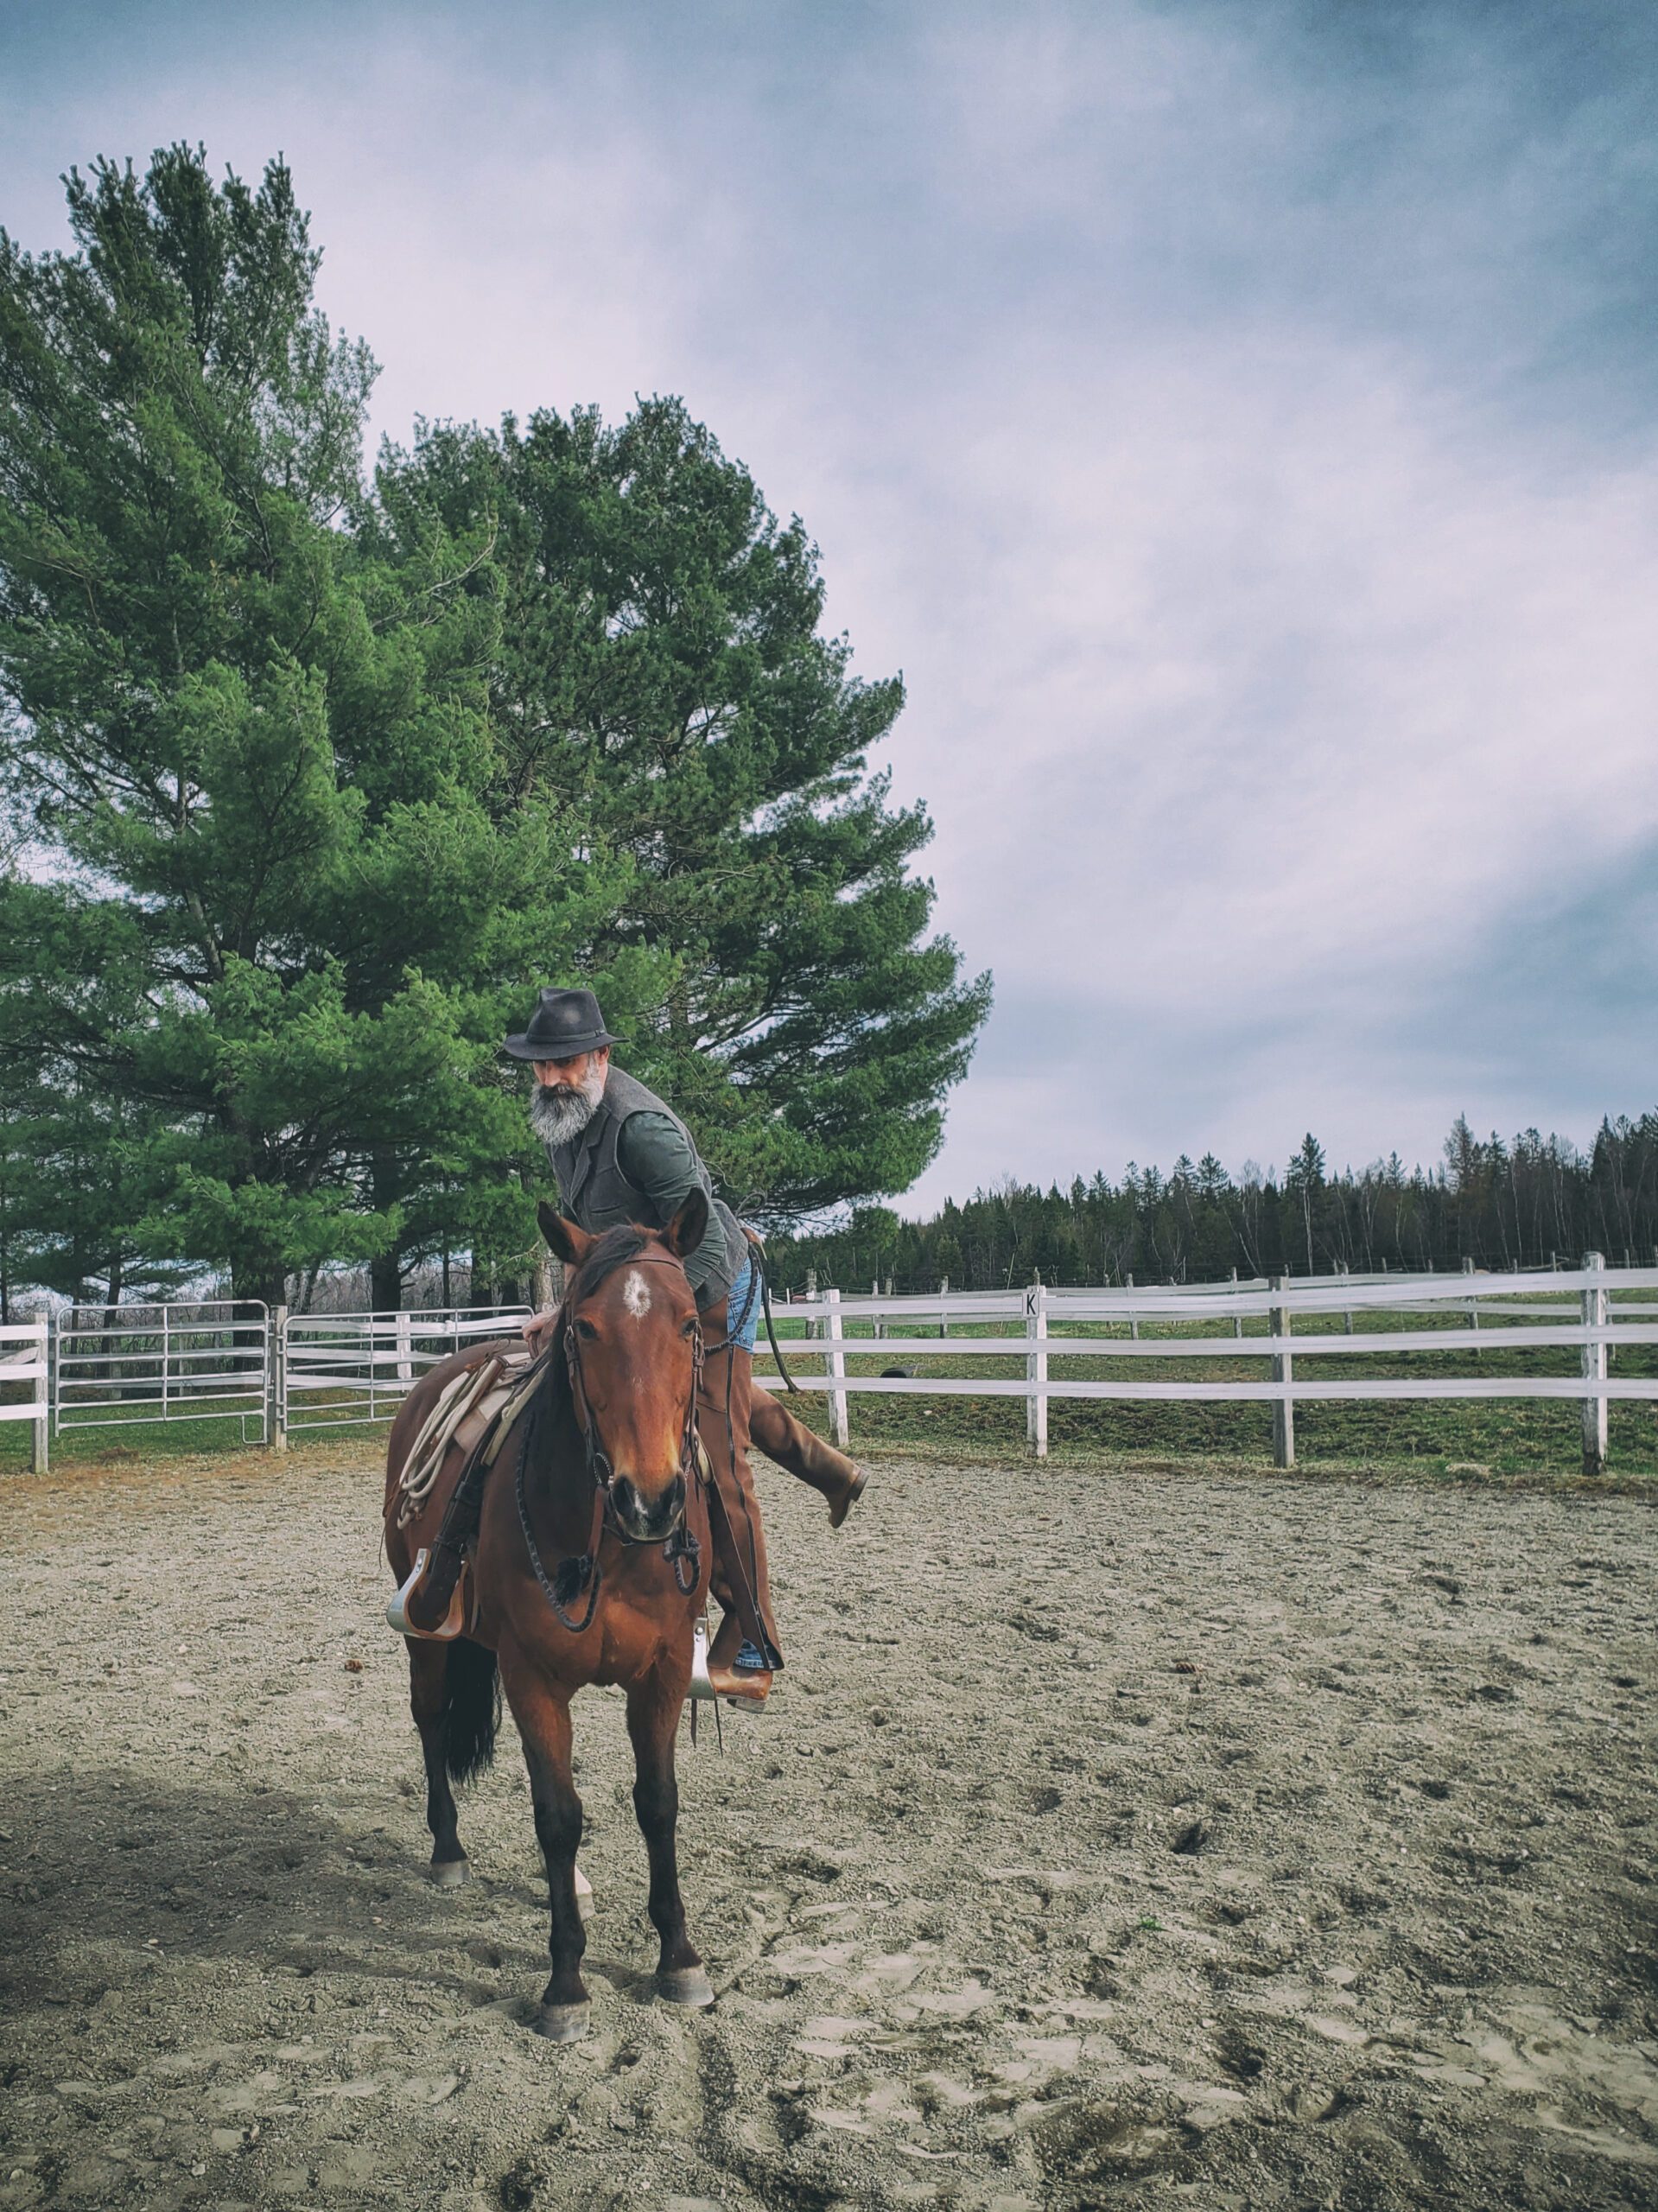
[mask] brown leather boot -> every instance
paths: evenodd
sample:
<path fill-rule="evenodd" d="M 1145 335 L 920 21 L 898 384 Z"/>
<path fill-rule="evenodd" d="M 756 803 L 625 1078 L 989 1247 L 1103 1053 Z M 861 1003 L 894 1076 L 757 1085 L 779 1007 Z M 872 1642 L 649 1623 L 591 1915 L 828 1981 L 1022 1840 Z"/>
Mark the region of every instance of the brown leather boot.
<path fill-rule="evenodd" d="M 746 1642 L 735 1611 L 726 1612 L 709 1649 L 708 1666 L 710 1685 L 720 1696 L 758 1707 L 764 1704 L 771 1690 L 774 1673 L 768 1668 L 738 1667 L 734 1662 Z"/>
<path fill-rule="evenodd" d="M 766 1389 L 757 1383 L 752 1387 L 749 1411 L 750 1441 L 786 1471 L 818 1491 L 828 1501 L 831 1529 L 839 1529 L 866 1487 L 868 1473 L 800 1422 Z"/>

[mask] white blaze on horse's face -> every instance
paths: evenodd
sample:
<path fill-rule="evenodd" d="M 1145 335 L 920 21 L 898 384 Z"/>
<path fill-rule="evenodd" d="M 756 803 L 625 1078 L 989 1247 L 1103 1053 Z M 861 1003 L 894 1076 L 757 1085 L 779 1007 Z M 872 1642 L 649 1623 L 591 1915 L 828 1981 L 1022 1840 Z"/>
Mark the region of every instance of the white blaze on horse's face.
<path fill-rule="evenodd" d="M 634 1268 L 628 1272 L 623 1285 L 623 1300 L 627 1310 L 636 1320 L 642 1320 L 651 1309 L 651 1296 L 641 1270 Z"/>

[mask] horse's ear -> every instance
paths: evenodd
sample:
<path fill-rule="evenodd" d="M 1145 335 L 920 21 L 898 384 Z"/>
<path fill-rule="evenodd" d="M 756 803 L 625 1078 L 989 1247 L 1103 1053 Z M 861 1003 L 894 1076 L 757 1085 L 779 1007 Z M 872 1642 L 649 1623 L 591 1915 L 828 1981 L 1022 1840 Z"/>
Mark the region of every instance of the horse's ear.
<path fill-rule="evenodd" d="M 694 1186 L 661 1233 L 663 1240 L 675 1255 L 682 1260 L 696 1250 L 702 1243 L 707 1230 L 710 1210 L 708 1198 L 700 1186 Z"/>
<path fill-rule="evenodd" d="M 544 1199 L 537 1205 L 537 1220 L 543 1236 L 555 1255 L 570 1266 L 581 1266 L 594 1239 Z"/>

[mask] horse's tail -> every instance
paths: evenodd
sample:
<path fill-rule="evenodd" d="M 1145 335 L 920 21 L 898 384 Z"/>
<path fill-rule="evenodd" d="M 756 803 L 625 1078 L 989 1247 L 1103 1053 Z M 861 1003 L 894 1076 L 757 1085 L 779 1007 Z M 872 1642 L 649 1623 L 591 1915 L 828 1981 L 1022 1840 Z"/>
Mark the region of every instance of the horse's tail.
<path fill-rule="evenodd" d="M 445 1761 L 449 1779 L 457 1783 L 467 1783 L 486 1770 L 492 1762 L 501 1711 L 501 1699 L 495 1652 L 463 1637 L 448 1645 L 445 1676 Z"/>

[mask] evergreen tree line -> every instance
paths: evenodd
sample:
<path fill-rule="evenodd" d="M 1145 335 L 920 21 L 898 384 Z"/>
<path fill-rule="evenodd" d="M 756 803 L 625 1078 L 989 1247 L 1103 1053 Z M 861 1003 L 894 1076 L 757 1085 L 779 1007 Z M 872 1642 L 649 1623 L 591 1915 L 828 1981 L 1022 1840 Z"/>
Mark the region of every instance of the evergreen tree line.
<path fill-rule="evenodd" d="M 584 409 L 480 427 L 425 423 L 365 474 L 361 444 L 376 364 L 315 308 L 318 256 L 286 168 L 215 183 L 202 149 L 175 146 L 139 175 L 111 161 L 66 179 L 73 247 L 33 257 L 0 232 L 0 1311 L 29 1291 L 109 1303 L 219 1274 L 236 1298 L 304 1302 L 321 1271 L 357 1266 L 382 1307 L 465 1258 L 476 1296 L 523 1290 L 549 1170 L 524 1120 L 525 1072 L 499 1052 L 545 982 L 589 982 L 625 1044 L 618 1057 L 694 1123 L 721 1184 L 752 1219 L 772 1224 L 907 1187 L 931 1156 L 989 997 L 930 925 L 932 887 L 910 870 L 931 828 L 866 766 L 899 715 L 901 684 L 854 677 L 847 639 L 825 635 L 816 550 L 676 398 L 651 398 L 618 426 Z"/>
<path fill-rule="evenodd" d="M 1010 1180 L 924 1221 L 906 1221 L 883 1205 L 854 1207 L 844 1225 L 823 1235 L 773 1238 L 768 1250 L 774 1284 L 803 1290 L 810 1269 L 819 1285 L 862 1292 L 890 1280 L 899 1292 L 1000 1288 L 1035 1280 L 1070 1286 L 1201 1282 L 1288 1274 L 1454 1271 L 1469 1262 L 1483 1269 L 1576 1266 L 1586 1251 L 1600 1250 L 1612 1264 L 1658 1265 L 1658 1111 L 1604 1122 L 1589 1150 L 1534 1130 L 1481 1141 L 1459 1117 L 1434 1168 L 1406 1170 L 1397 1154 L 1359 1171 L 1328 1172 L 1324 1149 L 1309 1134 L 1281 1176 L 1248 1166 L 1235 1179 L 1211 1154 L 1195 1164 L 1183 1154 L 1168 1174 L 1130 1164 L 1116 1185 L 1102 1173 L 1045 1189 Z"/>

